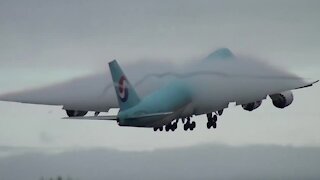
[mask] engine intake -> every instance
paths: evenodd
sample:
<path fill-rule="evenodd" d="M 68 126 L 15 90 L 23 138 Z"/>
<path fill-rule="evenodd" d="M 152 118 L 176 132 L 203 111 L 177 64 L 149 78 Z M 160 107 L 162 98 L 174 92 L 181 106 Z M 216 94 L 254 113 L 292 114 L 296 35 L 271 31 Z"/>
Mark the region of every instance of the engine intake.
<path fill-rule="evenodd" d="M 294 98 L 293 97 L 293 93 L 290 91 L 287 91 L 277 94 L 270 95 L 270 97 L 272 100 L 274 106 L 278 108 L 282 109 L 288 106 L 292 103 Z"/>
<path fill-rule="evenodd" d="M 243 104 L 242 106 L 244 110 L 248 111 L 252 111 L 258 108 L 262 103 L 262 101 L 257 101 L 255 102 L 250 103 L 246 104 Z"/>

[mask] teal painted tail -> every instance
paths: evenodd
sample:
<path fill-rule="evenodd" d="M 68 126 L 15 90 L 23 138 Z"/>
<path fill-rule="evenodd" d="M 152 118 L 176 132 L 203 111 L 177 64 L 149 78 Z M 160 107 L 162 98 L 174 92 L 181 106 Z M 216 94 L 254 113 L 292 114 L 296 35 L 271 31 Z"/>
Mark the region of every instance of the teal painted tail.
<path fill-rule="evenodd" d="M 113 82 L 117 96 L 118 102 L 120 107 L 120 111 L 128 109 L 136 105 L 140 102 L 140 99 L 137 94 L 133 87 L 123 72 L 116 60 L 114 60 L 109 63 L 109 65 L 110 71 L 112 76 Z"/>

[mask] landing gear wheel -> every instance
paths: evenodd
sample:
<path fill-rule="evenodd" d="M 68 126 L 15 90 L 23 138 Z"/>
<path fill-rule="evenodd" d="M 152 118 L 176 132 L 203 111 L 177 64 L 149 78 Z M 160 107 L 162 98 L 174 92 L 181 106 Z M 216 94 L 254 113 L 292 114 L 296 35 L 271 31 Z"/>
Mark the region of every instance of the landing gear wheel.
<path fill-rule="evenodd" d="M 215 130 L 217 127 L 217 123 L 215 122 L 213 122 L 212 126 Z"/>
<path fill-rule="evenodd" d="M 157 131 L 159 129 L 155 127 L 154 126 L 153 131 Z"/>
<path fill-rule="evenodd" d="M 173 127 L 174 130 L 177 129 L 177 123 L 178 122 L 174 123 L 172 127 Z"/>
<path fill-rule="evenodd" d="M 171 129 L 169 125 L 167 125 L 166 124 L 165 129 L 167 132 Z"/>
<path fill-rule="evenodd" d="M 216 123 L 218 119 L 217 115 L 218 116 L 220 114 L 222 114 L 222 110 L 217 112 L 216 113 L 216 114 L 212 116 L 212 113 L 207 114 L 208 121 L 207 124 L 206 123 L 208 129 L 210 129 L 212 127 L 215 129 L 217 127 L 217 123 Z"/>
<path fill-rule="evenodd" d="M 207 123 L 207 129 L 210 129 L 212 125 L 212 124 L 209 120 Z"/>
<path fill-rule="evenodd" d="M 196 127 L 196 123 L 193 121 L 191 124 L 192 129 L 194 129 Z"/>
<path fill-rule="evenodd" d="M 184 125 L 184 129 L 186 132 L 189 128 L 187 123 L 185 124 Z"/>
<path fill-rule="evenodd" d="M 215 123 L 217 120 L 217 115 L 214 115 L 212 118 Z"/>
<path fill-rule="evenodd" d="M 161 127 L 157 128 L 161 131 L 163 131 L 163 127 Z"/>
<path fill-rule="evenodd" d="M 189 124 L 189 129 L 192 131 L 196 126 L 196 124 L 193 120 L 193 122 Z"/>

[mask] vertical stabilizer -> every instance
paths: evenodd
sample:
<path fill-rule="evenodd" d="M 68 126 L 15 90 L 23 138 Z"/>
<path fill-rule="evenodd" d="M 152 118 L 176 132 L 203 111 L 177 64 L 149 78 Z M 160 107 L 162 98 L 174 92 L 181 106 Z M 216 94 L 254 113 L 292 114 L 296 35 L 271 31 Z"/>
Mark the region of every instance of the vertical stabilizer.
<path fill-rule="evenodd" d="M 114 60 L 109 63 L 109 66 L 113 81 L 113 83 L 117 96 L 118 102 L 120 107 L 120 111 L 123 110 L 125 110 L 132 107 L 136 105 L 140 102 L 140 99 L 137 94 L 133 87 L 123 72 L 116 60 Z"/>

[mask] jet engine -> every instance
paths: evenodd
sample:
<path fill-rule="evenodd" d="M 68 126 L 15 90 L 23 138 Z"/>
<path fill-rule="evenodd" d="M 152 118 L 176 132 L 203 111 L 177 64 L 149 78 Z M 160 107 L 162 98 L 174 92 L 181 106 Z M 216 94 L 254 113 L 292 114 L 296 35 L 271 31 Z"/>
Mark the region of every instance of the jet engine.
<path fill-rule="evenodd" d="M 80 116 L 78 117 L 85 116 L 87 113 L 87 111 L 83 111 L 73 110 L 66 110 L 67 115 L 70 117 L 75 117 Z"/>
<path fill-rule="evenodd" d="M 257 101 L 255 102 L 250 103 L 246 104 L 243 104 L 242 106 L 244 110 L 248 111 L 252 111 L 258 108 L 262 103 L 262 101 Z"/>
<path fill-rule="evenodd" d="M 272 100 L 273 104 L 275 107 L 283 109 L 284 108 L 288 106 L 292 103 L 294 98 L 293 97 L 293 93 L 290 91 L 287 91 L 277 94 L 270 95 L 270 97 Z"/>

